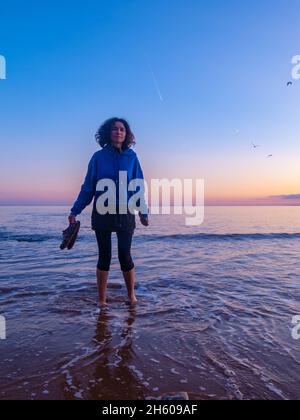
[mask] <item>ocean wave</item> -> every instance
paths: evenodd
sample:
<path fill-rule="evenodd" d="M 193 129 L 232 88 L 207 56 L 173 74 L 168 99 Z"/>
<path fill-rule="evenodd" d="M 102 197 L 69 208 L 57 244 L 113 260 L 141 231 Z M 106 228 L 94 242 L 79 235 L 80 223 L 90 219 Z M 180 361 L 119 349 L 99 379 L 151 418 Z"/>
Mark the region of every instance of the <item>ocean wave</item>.
<path fill-rule="evenodd" d="M 191 234 L 184 233 L 180 234 L 176 234 L 162 235 L 158 234 L 140 235 L 136 235 L 135 239 L 150 241 L 173 240 L 200 240 L 198 241 L 206 240 L 225 241 L 234 240 L 238 241 L 253 240 L 296 239 L 300 239 L 300 233 L 228 233 L 224 234 L 212 233 L 197 233 Z M 56 240 L 59 242 L 62 238 L 59 233 L 51 235 L 47 234 L 19 234 L 12 232 L 0 232 L 0 242 L 8 241 L 27 242 L 42 242 L 50 240 Z M 91 235 L 79 235 L 78 239 L 85 241 L 91 239 Z"/>
<path fill-rule="evenodd" d="M 149 241 L 166 240 L 218 240 L 222 240 L 226 241 L 231 240 L 241 241 L 248 240 L 255 240 L 294 239 L 300 239 L 300 233 L 244 233 L 218 234 L 200 233 L 195 234 L 184 234 L 162 235 L 144 235 L 136 236 L 136 238 L 144 239 Z"/>
<path fill-rule="evenodd" d="M 43 242 L 52 239 L 56 239 L 57 237 L 58 236 L 53 236 L 41 234 L 18 234 L 7 232 L 0 232 L 0 242 L 8 241 L 27 242 Z"/>

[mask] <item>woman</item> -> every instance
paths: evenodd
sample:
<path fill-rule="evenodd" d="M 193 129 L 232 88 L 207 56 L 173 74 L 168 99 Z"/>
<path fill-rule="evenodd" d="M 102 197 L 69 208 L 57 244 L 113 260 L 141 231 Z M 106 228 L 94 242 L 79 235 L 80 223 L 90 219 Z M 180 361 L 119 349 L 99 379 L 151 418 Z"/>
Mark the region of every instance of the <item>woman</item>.
<path fill-rule="evenodd" d="M 135 267 L 131 255 L 131 244 L 135 227 L 135 215 L 130 212 L 127 205 L 130 197 L 136 193 L 127 189 L 129 182 L 134 179 L 144 180 L 143 173 L 137 155 L 130 147 L 135 144 L 134 136 L 127 121 L 119 118 L 111 118 L 103 123 L 96 134 L 96 140 L 102 149 L 94 154 L 89 163 L 85 180 L 77 199 L 72 208 L 68 219 L 70 223 L 76 223 L 76 218 L 94 198 L 93 208 L 91 220 L 92 228 L 95 232 L 98 246 L 99 255 L 96 274 L 99 294 L 99 302 L 100 308 L 107 308 L 106 293 L 111 260 L 111 232 L 116 232 L 118 240 L 118 258 L 126 285 L 128 294 L 128 303 L 135 305 L 137 301 L 134 290 L 135 280 Z M 116 186 L 115 202 L 116 206 L 116 215 L 109 211 L 104 214 L 98 211 L 97 199 L 108 191 L 96 191 L 97 181 L 107 179 L 114 181 Z M 126 172 L 128 180 L 126 187 L 127 194 L 126 205 L 127 212 L 120 212 L 118 204 L 123 202 L 120 195 L 121 185 L 118 189 L 120 171 Z M 139 213 L 141 223 L 145 226 L 149 226 L 148 209 L 143 194 L 139 201 L 142 209 Z"/>

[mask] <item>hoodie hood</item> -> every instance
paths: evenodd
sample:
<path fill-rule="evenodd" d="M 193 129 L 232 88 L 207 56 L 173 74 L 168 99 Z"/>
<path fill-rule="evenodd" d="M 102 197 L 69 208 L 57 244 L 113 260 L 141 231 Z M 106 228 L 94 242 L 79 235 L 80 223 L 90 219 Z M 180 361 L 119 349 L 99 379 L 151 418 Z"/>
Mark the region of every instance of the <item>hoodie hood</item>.
<path fill-rule="evenodd" d="M 127 146 L 125 149 L 118 149 L 113 146 L 109 143 L 101 150 L 104 150 L 111 154 L 124 155 L 132 155 L 136 153 Z"/>

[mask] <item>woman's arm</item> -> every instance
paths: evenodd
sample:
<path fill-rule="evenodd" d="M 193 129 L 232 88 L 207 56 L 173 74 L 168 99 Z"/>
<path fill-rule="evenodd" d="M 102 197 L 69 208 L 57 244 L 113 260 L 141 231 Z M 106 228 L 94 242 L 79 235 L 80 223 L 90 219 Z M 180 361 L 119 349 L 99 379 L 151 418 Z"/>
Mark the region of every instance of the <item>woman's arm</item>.
<path fill-rule="evenodd" d="M 96 184 L 97 183 L 96 162 L 95 153 L 90 160 L 88 166 L 87 173 L 83 185 L 81 186 L 81 190 L 71 210 L 70 216 L 76 217 L 78 215 L 90 204 L 95 194 Z"/>
<path fill-rule="evenodd" d="M 139 215 L 142 223 L 144 224 L 143 221 L 146 221 L 145 226 L 147 226 L 149 210 L 146 202 L 144 193 L 140 199 L 140 201 L 141 211 L 139 211 Z M 140 179 L 144 181 L 144 178 L 143 171 L 140 164 L 138 157 L 136 157 L 135 172 L 135 177 L 136 179 Z"/>

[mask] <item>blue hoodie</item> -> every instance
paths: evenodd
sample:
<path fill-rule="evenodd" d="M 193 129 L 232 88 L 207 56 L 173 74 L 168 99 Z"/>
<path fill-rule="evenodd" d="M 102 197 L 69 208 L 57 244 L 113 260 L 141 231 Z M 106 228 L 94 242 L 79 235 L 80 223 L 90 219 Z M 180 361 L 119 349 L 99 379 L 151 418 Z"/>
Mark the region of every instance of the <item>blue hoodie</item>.
<path fill-rule="evenodd" d="M 71 210 L 71 214 L 75 216 L 79 215 L 92 201 L 94 197 L 94 207 L 99 196 L 105 192 L 103 191 L 96 191 L 97 182 L 101 179 L 110 179 L 114 181 L 118 192 L 119 171 L 127 171 L 127 177 L 128 183 L 134 179 L 140 179 L 144 180 L 143 172 L 137 155 L 133 150 L 127 147 L 126 149 L 120 150 L 108 143 L 104 148 L 96 152 L 92 157 L 89 162 L 86 176 L 80 192 Z M 144 198 L 142 198 L 143 202 L 141 203 L 146 211 L 141 211 L 141 215 L 146 218 L 148 217 L 149 211 Z M 139 187 L 134 191 L 127 191 L 127 203 L 132 195 L 139 191 Z M 116 205 L 118 206 L 119 200 L 118 193 L 116 199 Z"/>

